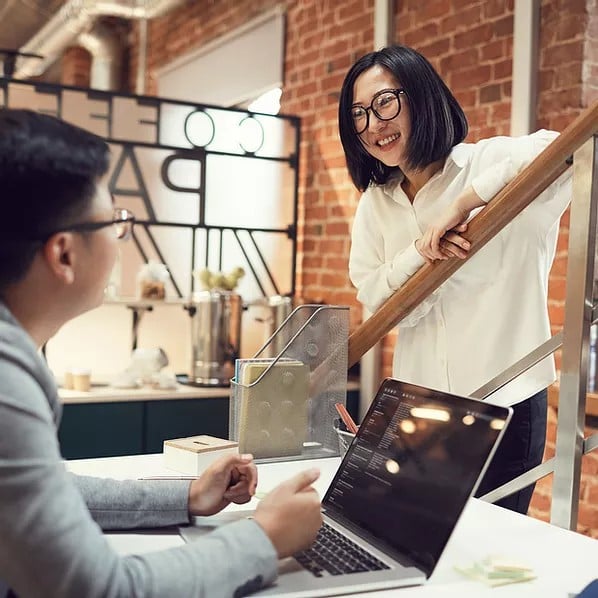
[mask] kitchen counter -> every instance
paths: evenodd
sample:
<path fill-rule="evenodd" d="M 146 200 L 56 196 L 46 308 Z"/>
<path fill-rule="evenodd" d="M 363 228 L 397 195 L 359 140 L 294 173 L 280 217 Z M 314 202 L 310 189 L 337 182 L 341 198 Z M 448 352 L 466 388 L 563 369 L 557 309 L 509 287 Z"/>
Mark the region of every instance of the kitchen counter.
<path fill-rule="evenodd" d="M 93 386 L 89 392 L 70 390 L 59 388 L 59 396 L 63 404 L 104 403 L 167 400 L 176 400 L 214 398 L 230 398 L 230 387 L 197 387 L 178 384 L 176 389 L 169 390 L 155 389 L 148 386 L 134 389 L 122 389 L 103 385 Z M 359 391 L 359 382 L 351 379 L 347 384 L 347 392 Z"/>
<path fill-rule="evenodd" d="M 155 389 L 149 386 L 140 388 L 128 389 L 117 388 L 106 385 L 92 386 L 91 390 L 87 392 L 59 388 L 59 396 L 63 404 L 76 404 L 89 403 L 145 401 L 191 399 L 230 397 L 230 387 L 197 387 L 178 384 L 177 389 Z"/>
<path fill-rule="evenodd" d="M 96 385 L 88 392 L 59 389 L 59 395 L 63 404 L 63 415 L 59 432 L 59 439 L 63 456 L 68 459 L 103 457 L 161 452 L 164 440 L 205 434 L 228 439 L 230 387 L 198 387 L 179 385 L 174 390 L 158 390 L 148 387 L 136 389 L 119 389 L 108 386 Z M 351 380 L 347 385 L 347 408 L 355 419 L 359 410 L 359 382 Z"/>

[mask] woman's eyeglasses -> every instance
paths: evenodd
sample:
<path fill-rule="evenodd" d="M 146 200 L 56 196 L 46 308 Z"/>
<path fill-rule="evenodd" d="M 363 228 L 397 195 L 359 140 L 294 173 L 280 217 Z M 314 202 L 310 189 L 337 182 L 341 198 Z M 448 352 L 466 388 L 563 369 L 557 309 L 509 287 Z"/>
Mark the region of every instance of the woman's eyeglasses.
<path fill-rule="evenodd" d="M 366 131 L 369 125 L 369 111 L 371 110 L 378 119 L 384 121 L 392 120 L 400 113 L 401 109 L 400 95 L 406 92 L 402 89 L 386 89 L 376 93 L 368 107 L 357 105 L 352 106 L 351 113 L 355 132 L 359 135 Z"/>

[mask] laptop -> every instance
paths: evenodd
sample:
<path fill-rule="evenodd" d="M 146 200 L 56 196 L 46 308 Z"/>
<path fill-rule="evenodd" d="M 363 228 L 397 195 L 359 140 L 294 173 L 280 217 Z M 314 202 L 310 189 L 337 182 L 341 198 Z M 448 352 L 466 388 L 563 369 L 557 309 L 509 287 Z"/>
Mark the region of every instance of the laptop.
<path fill-rule="evenodd" d="M 275 584 L 258 592 L 258 596 L 276 595 L 291 598 L 329 596 L 423 584 L 433 572 L 469 498 L 473 493 L 500 441 L 512 414 L 512 409 L 387 378 L 383 382 L 322 501 L 324 524 L 314 545 L 308 550 L 279 562 L 279 578 Z M 201 527 L 180 528 L 186 541 L 202 535 Z M 240 512 L 231 512 L 226 516 L 239 517 Z"/>

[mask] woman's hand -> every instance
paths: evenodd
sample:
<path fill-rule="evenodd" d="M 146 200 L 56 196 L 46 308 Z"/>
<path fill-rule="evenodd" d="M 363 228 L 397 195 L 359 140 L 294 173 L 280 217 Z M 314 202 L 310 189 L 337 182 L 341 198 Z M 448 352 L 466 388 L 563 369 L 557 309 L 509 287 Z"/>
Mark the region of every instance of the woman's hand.
<path fill-rule="evenodd" d="M 232 502 L 242 504 L 249 502 L 254 494 L 257 484 L 257 469 L 253 461 L 253 455 L 227 455 L 214 462 L 200 477 L 191 483 L 189 494 L 189 514 L 194 515 L 212 515 L 219 512 Z"/>
<path fill-rule="evenodd" d="M 467 230 L 467 221 L 472 210 L 485 204 L 470 185 L 436 221 L 430 225 L 421 238 L 416 241 L 415 246 L 419 253 L 429 261 L 443 260 L 455 257 L 462 259 L 466 258 L 471 244 L 460 234 Z"/>
<path fill-rule="evenodd" d="M 441 219 L 429 226 L 422 237 L 416 241 L 415 246 L 419 253 L 425 258 L 430 261 L 441 260 L 445 260 L 451 257 L 465 258 L 470 247 L 470 243 L 460 234 L 467 230 L 467 223 L 463 222 L 451 225 L 455 218 L 444 215 Z"/>

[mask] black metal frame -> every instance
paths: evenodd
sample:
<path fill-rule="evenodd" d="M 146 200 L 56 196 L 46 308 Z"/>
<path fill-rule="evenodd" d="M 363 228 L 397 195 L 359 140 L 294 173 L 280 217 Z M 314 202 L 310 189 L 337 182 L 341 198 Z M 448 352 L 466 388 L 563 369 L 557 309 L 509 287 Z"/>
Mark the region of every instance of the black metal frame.
<path fill-rule="evenodd" d="M 64 118 L 62 96 L 64 91 L 73 91 L 85 94 L 89 100 L 107 101 L 107 114 L 90 114 L 89 117 L 106 121 L 109 133 L 105 138 L 108 143 L 122 148 L 109 182 L 110 189 L 114 195 L 140 197 L 150 218 L 136 220 L 136 225 L 142 227 L 154 251 L 162 262 L 168 265 L 150 227 L 180 227 L 192 231 L 191 254 L 191 267 L 193 271 L 196 266 L 197 231 L 206 230 L 205 255 L 205 266 L 210 262 L 210 239 L 213 233 L 218 235 L 218 266 L 222 269 L 223 235 L 225 231 L 231 231 L 246 261 L 247 266 L 264 297 L 268 294 L 264 283 L 268 281 L 277 294 L 281 292 L 264 255 L 260 249 L 254 235 L 258 232 L 287 236 L 292 242 L 291 285 L 290 294 L 294 294 L 297 262 L 298 182 L 299 173 L 300 117 L 286 115 L 261 115 L 267 117 L 288 121 L 294 129 L 295 141 L 293 152 L 286 156 L 264 155 L 260 151 L 264 143 L 264 131 L 262 126 L 261 144 L 254 151 L 247 151 L 241 146 L 238 152 L 221 151 L 208 149 L 216 134 L 216 124 L 209 112 L 238 112 L 241 118 L 239 125 L 250 118 L 259 124 L 255 117 L 260 115 L 246 110 L 147 96 L 17 80 L 7 77 L 0 77 L 0 108 L 11 107 L 11 86 L 30 86 L 36 93 L 53 95 L 56 99 L 56 112 L 44 111 L 60 118 Z M 209 155 L 225 156 L 287 163 L 294 170 L 293 207 L 293 221 L 283 228 L 270 228 L 212 225 L 206 223 L 205 216 L 208 200 L 206 193 L 207 159 Z M 158 221 L 134 149 L 145 148 L 172 151 L 162 164 L 160 175 L 163 185 L 174 192 L 195 193 L 198 197 L 198 218 L 196 223 Z M 149 106 L 155 108 L 157 115 L 156 121 L 140 120 L 140 124 L 150 124 L 156 127 L 156 142 L 129 141 L 116 138 L 113 134 L 113 103 L 116 98 L 134 99 L 138 106 Z M 161 114 L 165 104 L 190 108 L 191 112 L 186 116 L 184 134 L 192 148 L 159 143 L 162 136 Z M 174 184 L 168 177 L 168 168 L 172 162 L 183 159 L 198 162 L 200 167 L 201 183 L 199 188 L 185 188 Z M 189 137 L 186 128 L 189 118 L 195 113 L 203 113 L 211 120 L 213 129 L 211 137 L 203 146 L 196 145 Z M 139 189 L 119 188 L 117 181 L 126 162 L 132 166 Z M 248 245 L 253 248 L 266 277 L 261 277 L 247 250 Z M 145 263 L 149 259 L 140 242 L 138 234 L 134 234 L 134 244 Z M 168 267 L 173 287 L 181 299 L 184 294 Z M 248 234 L 249 241 L 245 241 L 239 235 L 240 231 Z M 194 291 L 192 278 L 190 292 Z"/>

